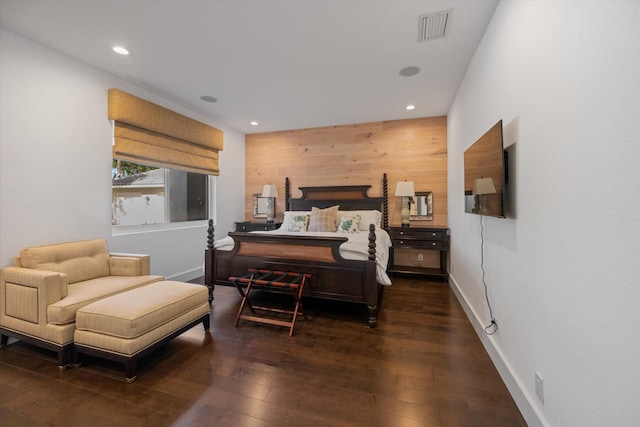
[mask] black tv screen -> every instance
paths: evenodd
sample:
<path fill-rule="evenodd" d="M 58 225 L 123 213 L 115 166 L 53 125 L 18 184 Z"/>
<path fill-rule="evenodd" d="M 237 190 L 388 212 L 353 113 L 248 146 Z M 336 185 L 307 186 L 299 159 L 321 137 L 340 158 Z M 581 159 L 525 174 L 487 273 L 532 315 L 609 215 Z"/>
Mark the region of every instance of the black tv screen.
<path fill-rule="evenodd" d="M 506 195 L 505 185 L 506 181 L 506 153 L 503 147 L 503 134 L 502 121 L 500 120 L 464 152 L 464 180 L 465 212 L 475 214 L 494 217 L 505 217 Z"/>

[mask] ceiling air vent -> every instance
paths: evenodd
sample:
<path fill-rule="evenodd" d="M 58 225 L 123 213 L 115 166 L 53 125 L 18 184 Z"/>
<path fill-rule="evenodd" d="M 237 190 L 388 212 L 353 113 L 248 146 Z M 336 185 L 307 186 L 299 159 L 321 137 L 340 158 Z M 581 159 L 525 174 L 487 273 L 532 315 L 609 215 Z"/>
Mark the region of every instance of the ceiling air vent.
<path fill-rule="evenodd" d="M 452 10 L 438 12 L 419 16 L 419 34 L 418 41 L 421 42 L 445 37 L 452 12 Z"/>

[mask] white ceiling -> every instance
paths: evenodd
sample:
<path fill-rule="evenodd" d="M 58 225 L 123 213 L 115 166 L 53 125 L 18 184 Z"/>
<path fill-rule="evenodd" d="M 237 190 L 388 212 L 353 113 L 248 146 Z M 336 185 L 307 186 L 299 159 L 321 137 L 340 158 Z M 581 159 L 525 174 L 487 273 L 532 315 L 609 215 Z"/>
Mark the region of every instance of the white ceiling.
<path fill-rule="evenodd" d="M 246 133 L 251 133 L 398 119 L 446 115 L 467 67 L 498 2 L 492 0 L 203 0 L 0 0 L 0 25 L 167 98 L 181 105 Z M 419 15 L 453 9 L 445 38 L 418 43 Z M 406 66 L 418 66 L 421 71 L 413 77 L 403 77 L 398 72 Z M 110 48 L 120 44 L 132 51 L 130 56 L 116 55 Z M 217 98 L 217 103 L 206 103 L 199 99 L 203 94 Z M 406 104 L 416 104 L 415 111 L 406 111 Z M 259 126 L 249 125 L 255 119 Z"/>

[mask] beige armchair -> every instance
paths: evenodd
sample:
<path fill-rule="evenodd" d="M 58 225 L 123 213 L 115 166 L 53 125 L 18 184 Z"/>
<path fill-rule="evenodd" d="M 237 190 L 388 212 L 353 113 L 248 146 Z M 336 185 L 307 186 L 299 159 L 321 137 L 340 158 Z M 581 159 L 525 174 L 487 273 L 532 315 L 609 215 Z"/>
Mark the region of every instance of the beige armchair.
<path fill-rule="evenodd" d="M 150 260 L 148 255 L 124 254 L 110 254 L 105 239 L 98 239 L 27 248 L 21 251 L 19 257 L 14 258 L 14 266 L 0 269 L 0 345 L 7 345 L 9 336 L 57 351 L 59 368 L 64 369 L 71 361 L 76 312 L 80 308 L 97 300 L 154 282 L 165 280 L 162 276 L 150 275 Z"/>

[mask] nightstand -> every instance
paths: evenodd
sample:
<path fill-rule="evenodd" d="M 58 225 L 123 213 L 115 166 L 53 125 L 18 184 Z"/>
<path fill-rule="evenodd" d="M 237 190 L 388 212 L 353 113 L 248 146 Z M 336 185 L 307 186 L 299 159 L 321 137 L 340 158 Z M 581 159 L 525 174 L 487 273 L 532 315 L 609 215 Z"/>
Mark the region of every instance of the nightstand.
<path fill-rule="evenodd" d="M 281 226 L 282 222 L 265 223 L 267 222 L 257 222 L 245 221 L 243 222 L 235 222 L 235 231 L 241 231 L 245 232 L 256 231 L 268 231 L 277 229 Z"/>
<path fill-rule="evenodd" d="M 389 272 L 394 273 L 412 274 L 439 277 L 448 282 L 447 262 L 447 258 L 449 247 L 449 229 L 438 227 L 390 227 L 389 232 L 392 240 L 392 244 L 389 255 Z M 422 251 L 439 251 L 440 261 L 438 268 L 395 265 L 395 251 L 399 249 L 410 249 Z"/>

